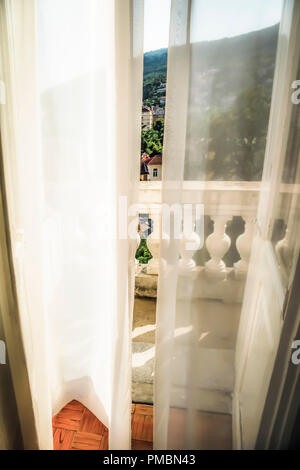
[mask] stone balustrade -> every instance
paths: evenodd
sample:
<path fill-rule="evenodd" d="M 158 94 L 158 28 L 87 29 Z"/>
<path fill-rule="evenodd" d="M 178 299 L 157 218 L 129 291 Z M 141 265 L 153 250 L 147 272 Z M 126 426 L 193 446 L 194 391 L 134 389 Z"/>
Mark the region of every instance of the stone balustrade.
<path fill-rule="evenodd" d="M 252 240 L 255 225 L 260 186 L 260 182 L 232 182 L 212 181 L 208 182 L 184 181 L 182 195 L 182 202 L 186 204 L 203 204 L 204 215 L 209 222 L 212 229 L 202 242 L 202 248 L 197 249 L 197 240 L 198 234 L 194 233 L 189 236 L 193 241 L 189 248 L 186 240 L 180 240 L 179 245 L 180 260 L 179 265 L 179 273 L 182 279 L 182 295 L 191 288 L 201 296 L 223 299 L 234 294 L 237 299 L 241 297 L 250 257 Z M 153 221 L 154 232 L 147 238 L 147 245 L 153 257 L 143 271 L 149 275 L 157 275 L 159 267 L 159 235 L 161 220 L 161 182 L 140 182 L 139 202 L 145 206 L 150 217 Z M 227 232 L 227 225 L 234 217 L 239 219 L 239 228 L 240 232 L 231 237 Z M 197 251 L 206 250 L 206 255 L 210 258 L 202 264 L 196 264 Z M 235 251 L 235 256 L 239 258 L 228 265 L 226 258 L 230 248 Z M 191 287 L 191 280 L 198 285 Z M 240 290 L 240 295 L 236 292 Z"/>

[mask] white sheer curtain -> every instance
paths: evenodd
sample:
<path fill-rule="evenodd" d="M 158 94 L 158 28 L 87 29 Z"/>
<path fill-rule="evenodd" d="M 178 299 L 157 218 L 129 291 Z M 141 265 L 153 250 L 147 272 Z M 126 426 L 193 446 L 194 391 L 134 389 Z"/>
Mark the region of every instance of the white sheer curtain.
<path fill-rule="evenodd" d="M 125 208 L 136 200 L 139 166 L 140 113 L 142 93 L 143 0 L 35 0 L 5 1 L 8 33 L 2 51 L 5 61 L 3 78 L 8 89 L 7 110 L 2 112 L 3 121 L 11 119 L 12 130 L 7 123 L 4 147 L 4 158 L 17 287 L 26 353 L 35 411 L 40 448 L 51 448 L 51 416 L 72 399 L 81 400 L 109 429 L 109 449 L 130 449 L 131 357 L 131 332 L 135 241 L 119 238 L 119 196 L 127 196 Z"/>
<path fill-rule="evenodd" d="M 154 406 L 155 414 L 154 445 L 156 449 L 200 449 L 213 444 L 206 435 L 210 425 L 203 424 L 203 411 L 230 415 L 234 376 L 234 351 L 247 265 L 241 246 L 234 241 L 245 231 L 243 238 L 249 254 L 259 186 L 263 164 L 281 7 L 280 1 L 272 11 L 272 2 L 252 2 L 189 0 L 172 0 L 171 9 L 167 78 L 167 93 L 162 185 L 162 204 L 181 206 L 183 203 L 204 204 L 204 233 L 194 211 L 193 219 L 197 229 L 186 233 L 180 241 L 173 233 L 166 234 L 163 219 L 160 244 L 160 267 L 158 285 Z M 245 188 L 251 195 L 251 204 L 247 201 Z M 181 241 L 193 242 L 193 250 Z M 213 434 L 218 434 L 218 423 Z"/>
<path fill-rule="evenodd" d="M 188 100 L 189 60 L 189 41 L 190 1 L 171 2 L 170 31 L 168 55 L 167 98 L 163 160 L 162 203 L 170 205 L 182 202 L 182 191 L 184 167 L 186 138 L 186 124 Z M 160 245 L 160 265 L 157 298 L 156 358 L 155 363 L 154 401 L 155 411 L 154 444 L 156 449 L 168 449 L 168 444 L 169 426 L 170 400 L 172 384 L 172 359 L 174 344 L 175 323 L 177 298 L 176 297 L 178 273 L 179 242 L 171 236 L 167 243 L 161 238 Z M 173 159 L 176 154 L 176 161 Z"/>

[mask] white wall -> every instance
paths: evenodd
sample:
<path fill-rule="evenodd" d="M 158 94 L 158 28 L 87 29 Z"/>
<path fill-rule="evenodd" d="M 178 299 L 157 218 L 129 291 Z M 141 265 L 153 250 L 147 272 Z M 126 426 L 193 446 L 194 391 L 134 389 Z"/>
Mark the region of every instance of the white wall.
<path fill-rule="evenodd" d="M 161 180 L 161 173 L 162 173 L 161 169 L 161 165 L 156 165 L 158 166 L 153 165 L 149 165 L 148 167 L 150 176 L 150 181 L 153 181 L 157 180 L 157 181 Z M 156 169 L 157 169 L 157 177 L 153 176 L 153 170 Z"/>

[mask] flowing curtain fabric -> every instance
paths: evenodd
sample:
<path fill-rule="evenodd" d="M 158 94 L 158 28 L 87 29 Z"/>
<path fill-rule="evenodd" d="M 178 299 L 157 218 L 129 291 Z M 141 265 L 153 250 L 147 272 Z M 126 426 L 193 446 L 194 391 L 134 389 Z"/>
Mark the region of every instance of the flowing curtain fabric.
<path fill-rule="evenodd" d="M 7 135 L 7 151 L 4 156 L 17 288 L 40 447 L 51 447 L 51 416 L 72 399 L 81 400 L 109 429 L 109 449 L 130 449 L 131 355 L 131 331 L 135 242 L 120 234 L 119 220 L 127 221 L 127 207 L 136 200 L 139 164 L 140 113 L 142 90 L 143 0 L 27 0 L 6 2 L 11 23 L 7 43 L 6 81 L 10 91 L 8 106 L 14 120 L 14 136 Z M 14 157 L 8 154 L 9 146 L 15 145 Z"/>
<path fill-rule="evenodd" d="M 169 207 L 187 202 L 204 204 L 204 218 L 198 217 L 194 207 L 192 230 L 179 239 L 172 230 L 167 233 L 162 209 L 157 314 L 155 380 L 155 418 L 154 445 L 156 449 L 198 449 L 213 444 L 206 440 L 202 411 L 230 414 L 234 375 L 234 350 L 241 305 L 241 287 L 244 281 L 230 288 L 230 278 L 240 271 L 245 280 L 244 265 L 236 248 L 235 240 L 255 219 L 255 211 L 249 216 L 243 188 L 253 191 L 252 201 L 256 201 L 263 165 L 281 8 L 279 1 L 272 19 L 268 20 L 273 2 L 261 2 L 253 6 L 251 2 L 190 0 L 172 0 L 168 58 L 167 93 L 162 185 L 162 203 Z M 234 198 L 230 200 L 230 194 L 226 189 L 233 188 Z M 193 242 L 193 248 L 188 248 L 185 242 Z M 175 224 L 171 209 L 170 221 Z M 221 282 L 229 277 L 227 284 Z M 216 423 L 215 435 L 219 429 Z M 248 235 L 243 239 L 248 243 Z"/>

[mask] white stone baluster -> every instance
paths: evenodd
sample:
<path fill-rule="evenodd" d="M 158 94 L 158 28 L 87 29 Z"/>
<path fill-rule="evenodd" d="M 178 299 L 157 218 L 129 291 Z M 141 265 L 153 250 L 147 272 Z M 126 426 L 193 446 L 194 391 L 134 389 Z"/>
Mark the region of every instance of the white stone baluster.
<path fill-rule="evenodd" d="M 139 232 L 136 233 L 135 248 L 135 253 L 138 248 L 140 244 L 141 240 L 141 238 Z M 139 260 L 135 258 L 135 272 L 138 273 L 140 272 L 141 267 L 139 263 Z"/>
<path fill-rule="evenodd" d="M 238 251 L 241 258 L 238 262 L 234 263 L 234 267 L 235 275 L 236 279 L 240 280 L 245 279 L 247 273 L 251 251 L 251 247 L 252 243 L 255 220 L 255 217 L 247 217 L 243 217 L 245 223 L 245 227 L 244 231 L 236 240 L 236 247 Z"/>
<path fill-rule="evenodd" d="M 195 253 L 200 247 L 200 238 L 198 234 L 194 231 L 187 235 L 182 233 L 180 241 L 179 250 L 181 258 L 179 261 L 179 271 L 182 273 L 187 273 L 192 271 L 195 266 L 195 262 L 192 258 Z"/>
<path fill-rule="evenodd" d="M 147 245 L 152 255 L 152 258 L 148 261 L 147 268 L 147 274 L 153 274 L 157 275 L 158 274 L 159 264 L 159 240 L 154 239 L 152 233 L 147 239 Z"/>
<path fill-rule="evenodd" d="M 227 221 L 232 219 L 230 217 L 221 215 L 214 215 L 210 217 L 214 223 L 214 229 L 213 233 L 208 236 L 206 242 L 206 246 L 211 258 L 208 262 L 205 263 L 205 270 L 207 278 L 214 281 L 222 280 L 226 278 L 226 266 L 222 259 L 230 247 L 231 243 L 230 237 L 225 233 Z"/>
<path fill-rule="evenodd" d="M 285 277 L 290 270 L 292 265 L 293 253 L 293 249 L 299 237 L 298 233 L 299 221 L 298 215 L 299 201 L 299 192 L 295 191 L 291 196 L 290 206 L 289 210 L 288 221 L 284 217 L 284 222 L 286 225 L 285 234 L 284 238 L 278 241 L 275 247 L 276 254 L 279 262 L 279 269 L 283 271 Z"/>
<path fill-rule="evenodd" d="M 153 222 L 153 229 L 152 233 L 148 236 L 147 241 L 147 245 L 153 257 L 149 261 L 147 265 L 147 274 L 152 274 L 157 275 L 159 270 L 159 263 L 160 233 L 160 207 L 153 205 L 150 208 L 149 218 L 151 218 Z"/>
<path fill-rule="evenodd" d="M 275 249 L 279 262 L 280 268 L 282 268 L 282 267 L 287 269 L 291 260 L 292 256 L 292 251 L 290 245 L 291 245 L 290 241 L 291 235 L 290 231 L 286 227 L 285 235 L 283 239 L 279 240 L 276 244 Z"/>

